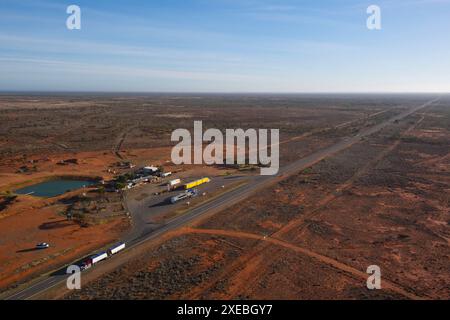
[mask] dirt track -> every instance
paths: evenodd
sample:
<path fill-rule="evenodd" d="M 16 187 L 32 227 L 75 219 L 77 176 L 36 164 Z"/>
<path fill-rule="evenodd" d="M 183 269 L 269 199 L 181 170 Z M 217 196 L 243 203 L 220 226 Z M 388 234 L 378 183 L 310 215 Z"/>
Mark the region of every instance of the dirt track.
<path fill-rule="evenodd" d="M 368 274 L 344 264 L 338 261 L 292 244 L 276 238 L 272 236 L 263 236 L 255 234 L 236 231 L 228 230 L 217 230 L 200 229 L 186 228 L 180 232 L 183 233 L 194 233 L 225 236 L 229 237 L 244 238 L 259 240 L 269 244 L 285 247 L 298 253 L 306 255 L 315 259 L 322 263 L 327 264 L 335 268 L 360 278 L 366 281 Z M 400 287 L 386 280 L 383 280 L 383 287 L 386 289 L 391 290 L 404 296 L 410 299 L 422 299 L 424 298 L 406 291 Z M 236 293 L 230 292 L 230 295 L 238 294 Z"/>

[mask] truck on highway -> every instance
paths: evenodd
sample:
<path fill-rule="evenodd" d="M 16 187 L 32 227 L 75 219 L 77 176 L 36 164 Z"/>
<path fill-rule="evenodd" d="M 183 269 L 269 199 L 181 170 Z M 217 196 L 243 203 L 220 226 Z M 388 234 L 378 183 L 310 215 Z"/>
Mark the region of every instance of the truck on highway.
<path fill-rule="evenodd" d="M 92 256 L 82 263 L 81 268 L 83 270 L 85 270 L 91 267 L 95 264 L 108 258 L 108 254 L 105 252 L 103 252 Z"/>
<path fill-rule="evenodd" d="M 204 178 L 200 179 L 199 179 L 189 183 L 185 184 L 184 187 L 186 190 L 191 189 L 198 186 L 203 184 L 211 182 L 209 181 L 211 180 L 207 177 Z"/>
<path fill-rule="evenodd" d="M 198 195 L 198 191 L 195 189 L 190 189 L 178 195 L 171 198 L 170 201 L 173 205 L 174 204 L 184 199 L 186 199 L 194 197 Z"/>
<path fill-rule="evenodd" d="M 125 243 L 121 243 L 117 244 L 112 247 L 108 250 L 108 256 L 114 255 L 115 254 L 125 249 L 126 246 Z"/>

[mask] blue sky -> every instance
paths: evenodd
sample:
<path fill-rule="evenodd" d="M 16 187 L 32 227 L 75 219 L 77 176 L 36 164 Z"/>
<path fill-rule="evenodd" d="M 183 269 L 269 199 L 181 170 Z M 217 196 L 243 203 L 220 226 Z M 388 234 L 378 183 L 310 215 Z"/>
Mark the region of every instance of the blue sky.
<path fill-rule="evenodd" d="M 346 0 L 284 0 L 182 0 L 114 1 L 0 0 L 0 91 L 20 90 L 29 91 L 99 91 L 174 92 L 450 92 L 450 0 L 374 0 L 368 1 Z M 382 12 L 382 30 L 372 32 L 366 28 L 367 7 L 372 4 L 380 5 Z M 75 4 L 81 7 L 81 30 L 66 29 L 67 5 Z"/>

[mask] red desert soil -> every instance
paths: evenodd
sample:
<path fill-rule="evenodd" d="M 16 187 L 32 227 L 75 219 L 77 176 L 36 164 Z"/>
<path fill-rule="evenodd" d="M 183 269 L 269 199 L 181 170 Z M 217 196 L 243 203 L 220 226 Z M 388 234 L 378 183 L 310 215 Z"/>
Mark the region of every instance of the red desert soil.
<path fill-rule="evenodd" d="M 126 227 L 126 222 L 121 219 L 102 225 L 97 225 L 93 227 L 83 228 L 76 223 L 69 221 L 57 214 L 58 206 L 35 210 L 31 209 L 5 218 L 0 221 L 0 233 L 2 237 L 0 245 L 0 288 L 4 288 L 17 281 L 38 273 L 56 268 L 63 264 L 68 263 L 100 247 L 117 240 Z M 51 244 L 51 248 L 44 250 L 34 250 L 37 242 L 46 242 Z"/>
<path fill-rule="evenodd" d="M 367 273 L 362 272 L 352 267 L 335 260 L 309 250 L 275 238 L 249 233 L 225 230 L 214 230 L 200 229 L 186 228 L 186 233 L 194 233 L 225 236 L 229 237 L 254 239 L 263 241 L 270 244 L 283 247 L 292 250 L 297 253 L 313 258 L 332 267 L 357 277 L 362 278 L 363 281 L 367 279 Z M 241 284 L 246 282 L 246 278 L 253 278 L 254 274 L 260 270 L 259 266 L 264 258 L 263 256 L 258 256 L 253 260 L 249 261 L 245 266 L 239 277 Z M 387 280 L 383 281 L 384 288 L 409 298 L 412 299 L 419 299 L 419 297 L 406 291 Z M 232 287 L 228 293 L 228 299 L 237 295 L 243 290 L 238 289 L 234 291 Z"/>

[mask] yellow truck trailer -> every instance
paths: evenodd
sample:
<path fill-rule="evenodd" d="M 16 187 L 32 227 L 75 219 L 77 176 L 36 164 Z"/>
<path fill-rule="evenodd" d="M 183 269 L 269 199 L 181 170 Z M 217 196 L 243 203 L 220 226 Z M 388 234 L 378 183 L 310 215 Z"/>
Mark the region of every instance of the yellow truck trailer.
<path fill-rule="evenodd" d="M 200 185 L 210 182 L 210 179 L 206 177 L 186 184 L 184 186 L 185 190 L 193 188 Z"/>

